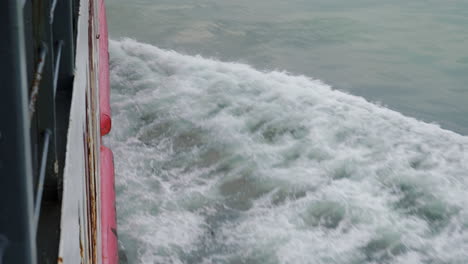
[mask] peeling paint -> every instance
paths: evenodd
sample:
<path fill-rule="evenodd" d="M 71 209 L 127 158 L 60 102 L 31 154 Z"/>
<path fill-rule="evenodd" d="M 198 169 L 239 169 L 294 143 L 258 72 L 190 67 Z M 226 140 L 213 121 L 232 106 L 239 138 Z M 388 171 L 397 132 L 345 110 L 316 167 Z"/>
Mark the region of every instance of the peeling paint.
<path fill-rule="evenodd" d="M 93 0 L 81 1 L 77 43 L 77 54 L 82 54 L 76 58 L 76 71 L 70 116 L 71 118 L 67 145 L 67 149 L 73 151 L 67 151 L 64 173 L 64 194 L 62 216 L 62 229 L 68 232 L 62 232 L 60 254 L 66 263 L 75 263 L 98 264 L 102 262 L 101 255 L 100 203 L 99 160 L 100 138 L 100 126 L 98 108 L 98 92 L 97 85 L 98 77 L 95 70 L 97 65 L 97 52 L 98 42 L 95 37 L 98 25 L 94 16 L 96 7 Z M 70 230 L 72 235 L 67 234 Z"/>

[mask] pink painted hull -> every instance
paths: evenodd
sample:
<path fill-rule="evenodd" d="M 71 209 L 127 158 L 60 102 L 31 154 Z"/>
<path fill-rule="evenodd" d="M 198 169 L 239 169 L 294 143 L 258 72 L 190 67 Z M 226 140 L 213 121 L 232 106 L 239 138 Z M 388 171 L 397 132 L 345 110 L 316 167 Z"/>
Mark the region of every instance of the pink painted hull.
<path fill-rule="evenodd" d="M 108 41 L 108 31 L 105 4 L 104 0 L 99 1 L 100 6 L 99 19 L 99 90 L 100 94 L 99 98 L 100 102 L 100 123 L 101 135 L 105 135 L 110 132 L 112 123 L 111 120 L 110 95 L 109 70 L 109 64 Z"/>
<path fill-rule="evenodd" d="M 118 264 L 118 244 L 116 219 L 114 169 L 113 154 L 111 150 L 101 144 L 100 153 L 101 196 L 101 220 L 102 254 L 102 264 Z M 109 133 L 112 125 L 111 119 L 110 96 L 109 67 L 108 38 L 108 34 L 106 12 L 104 0 L 99 0 L 99 78 L 99 93 L 100 125 L 101 137 Z"/>
<path fill-rule="evenodd" d="M 101 146 L 101 213 L 102 259 L 102 264 L 114 264 L 118 263 L 118 251 L 117 228 L 116 219 L 115 200 L 114 167 L 112 150 L 104 146 Z"/>

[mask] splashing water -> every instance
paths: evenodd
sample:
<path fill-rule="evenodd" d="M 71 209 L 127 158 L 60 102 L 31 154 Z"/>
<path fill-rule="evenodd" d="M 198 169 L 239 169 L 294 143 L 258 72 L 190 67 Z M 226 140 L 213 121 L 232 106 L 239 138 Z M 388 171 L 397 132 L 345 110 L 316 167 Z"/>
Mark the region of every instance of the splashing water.
<path fill-rule="evenodd" d="M 189 56 L 124 39 L 110 42 L 113 116 L 114 128 L 106 143 L 113 148 L 116 161 L 117 208 L 120 239 L 129 263 L 412 263 L 468 263 L 468 138 L 440 128 L 436 125 L 421 122 L 357 97 L 334 90 L 322 82 L 302 76 L 293 76 L 280 72 L 260 72 L 246 65 L 230 63 Z"/>

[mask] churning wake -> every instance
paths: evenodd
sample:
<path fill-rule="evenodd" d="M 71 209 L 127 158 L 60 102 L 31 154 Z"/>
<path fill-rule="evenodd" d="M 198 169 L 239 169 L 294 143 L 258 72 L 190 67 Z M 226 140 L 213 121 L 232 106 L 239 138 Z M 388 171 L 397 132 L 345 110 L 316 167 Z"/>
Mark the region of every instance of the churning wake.
<path fill-rule="evenodd" d="M 113 148 L 116 161 L 116 180 L 119 238 L 129 263 L 341 263 L 345 264 L 376 263 L 468 263 L 468 138 L 440 128 L 436 125 L 424 123 L 351 95 L 334 90 L 319 81 L 280 72 L 261 72 L 242 64 L 221 62 L 200 57 L 183 55 L 126 39 L 121 41 L 110 41 L 111 62 L 113 130 L 106 142 Z"/>

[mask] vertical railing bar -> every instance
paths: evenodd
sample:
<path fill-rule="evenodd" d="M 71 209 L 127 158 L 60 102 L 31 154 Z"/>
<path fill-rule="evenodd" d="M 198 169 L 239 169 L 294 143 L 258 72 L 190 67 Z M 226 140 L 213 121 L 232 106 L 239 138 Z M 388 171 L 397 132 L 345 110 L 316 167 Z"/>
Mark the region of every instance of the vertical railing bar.
<path fill-rule="evenodd" d="M 41 158 L 41 162 L 40 166 L 39 177 L 37 187 L 35 203 L 34 212 L 34 222 L 36 231 L 37 233 L 37 229 L 40 213 L 40 211 L 44 186 L 45 175 L 48 152 L 50 140 L 51 131 L 47 128 L 44 133 L 43 148 Z"/>
<path fill-rule="evenodd" d="M 33 264 L 37 263 L 36 256 L 35 230 L 32 222 L 33 214 L 33 179 L 32 175 L 30 122 L 28 108 L 28 95 L 27 62 L 25 25 L 24 6 L 25 1 L 0 0 L 0 56 L 1 60 L 0 65 L 0 113 L 2 113 L 2 122 L 0 126 L 2 137 L 0 141 L 0 235 L 2 242 L 1 252 L 0 263 L 24 263 Z M 8 245 L 3 244 L 8 241 Z"/>
<path fill-rule="evenodd" d="M 61 40 L 57 43 L 56 52 L 56 56 L 54 73 L 53 80 L 54 96 L 54 98 L 56 93 L 57 87 L 58 77 L 59 73 L 61 56 L 62 48 L 63 44 L 63 40 Z"/>
<path fill-rule="evenodd" d="M 29 116 L 31 121 L 33 119 L 32 118 L 35 112 L 37 98 L 39 91 L 40 84 L 42 77 L 42 75 L 44 68 L 46 57 L 48 50 L 47 46 L 43 43 L 42 44 L 42 45 L 40 53 L 40 57 L 37 65 L 32 84 L 31 92 L 29 102 Z"/>
<path fill-rule="evenodd" d="M 57 4 L 57 0 L 53 0 L 52 4 L 51 2 L 50 13 L 50 18 L 49 16 L 50 22 L 49 20 L 50 24 L 52 24 L 54 20 L 54 16 L 55 8 Z"/>

